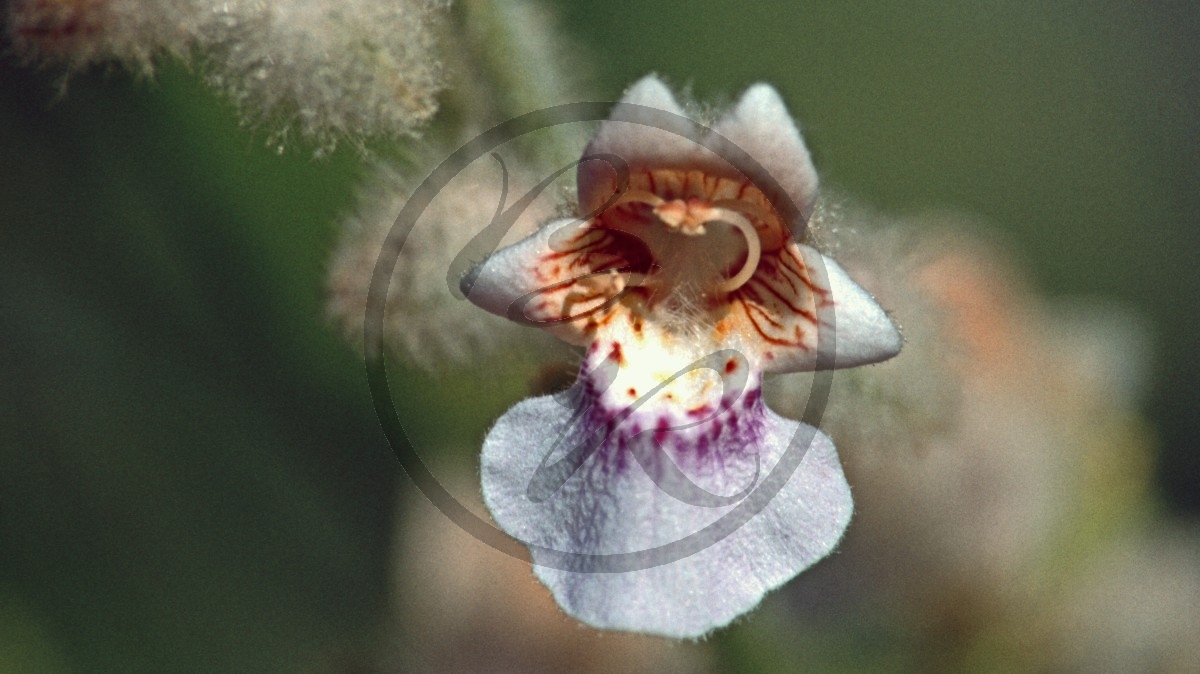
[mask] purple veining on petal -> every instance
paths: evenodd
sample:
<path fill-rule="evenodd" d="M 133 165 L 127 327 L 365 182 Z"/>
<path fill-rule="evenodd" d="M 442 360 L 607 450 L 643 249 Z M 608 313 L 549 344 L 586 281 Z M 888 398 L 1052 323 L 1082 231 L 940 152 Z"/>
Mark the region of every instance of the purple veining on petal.
<path fill-rule="evenodd" d="M 581 373 L 577 398 L 574 403 L 583 414 L 560 443 L 570 448 L 590 441 L 595 444 L 592 461 L 606 470 L 624 471 L 633 468 L 627 458 L 639 443 L 652 442 L 662 450 L 652 453 L 658 460 L 669 459 L 681 468 L 696 471 L 711 470 L 726 459 L 752 456 L 764 433 L 764 405 L 758 384 L 722 397 L 719 405 L 707 404 L 689 409 L 672 410 L 659 405 L 650 408 L 645 398 L 628 402 L 618 395 L 613 395 L 598 381 L 594 374 Z M 599 352 L 594 348 L 589 350 L 590 355 Z"/>
<path fill-rule="evenodd" d="M 809 427 L 802 464 L 762 512 L 732 530 L 708 528 L 738 507 L 733 501 L 724 507 L 704 507 L 674 497 L 628 461 L 638 441 L 627 441 L 626 451 L 599 451 L 588 457 L 553 496 L 536 502 L 528 498 L 523 484 L 539 469 L 540 458 L 581 420 L 577 411 L 548 396 L 524 401 L 505 414 L 486 438 L 481 465 L 484 499 L 497 522 L 506 532 L 531 545 L 537 574 L 566 612 L 596 627 L 647 632 L 676 637 L 695 637 L 724 624 L 753 607 L 763 595 L 828 553 L 846 526 L 851 513 L 850 496 L 831 441 Z M 764 405 L 753 405 L 754 426 L 761 428 L 761 439 L 752 447 L 738 446 L 726 423 L 721 443 L 710 445 L 709 469 L 693 477 L 697 485 L 714 493 L 725 494 L 754 482 L 754 464 L 761 463 L 763 478 L 774 473 L 803 425 L 780 417 Z M 696 551 L 678 559 L 661 557 L 667 547 L 698 534 Z M 613 565 L 616 558 L 628 562 L 630 553 L 647 565 L 632 571 Z M 627 459 L 625 470 L 599 460 L 603 457 Z"/>

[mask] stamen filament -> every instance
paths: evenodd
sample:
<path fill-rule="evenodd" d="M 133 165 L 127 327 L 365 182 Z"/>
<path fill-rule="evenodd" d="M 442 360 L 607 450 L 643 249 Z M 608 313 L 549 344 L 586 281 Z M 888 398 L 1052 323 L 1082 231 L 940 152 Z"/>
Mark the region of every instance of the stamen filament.
<path fill-rule="evenodd" d="M 668 218 L 668 214 L 659 212 L 660 208 L 671 205 L 677 202 L 668 202 L 654 193 L 643 190 L 630 190 L 621 195 L 616 204 L 643 203 L 653 207 L 660 220 L 673 230 L 692 235 L 703 235 L 705 231 L 703 226 L 704 222 L 721 221 L 726 222 L 738 230 L 746 241 L 747 249 L 746 261 L 738 273 L 718 285 L 717 290 L 723 293 L 733 292 L 742 286 L 752 278 L 761 259 L 762 245 L 758 233 L 747 217 L 738 212 L 749 207 L 735 200 L 724 200 L 711 204 L 703 204 L 705 211 L 686 228 L 680 228 L 681 222 Z M 688 207 L 678 202 L 685 209 L 685 215 Z"/>
<path fill-rule="evenodd" d="M 746 241 L 747 247 L 747 257 L 745 263 L 738 273 L 725 281 L 718 286 L 718 290 L 725 293 L 733 292 L 745 284 L 754 275 L 761 257 L 761 242 L 756 230 L 747 218 L 736 212 L 727 208 L 717 208 L 715 219 L 729 223 L 741 232 Z"/>

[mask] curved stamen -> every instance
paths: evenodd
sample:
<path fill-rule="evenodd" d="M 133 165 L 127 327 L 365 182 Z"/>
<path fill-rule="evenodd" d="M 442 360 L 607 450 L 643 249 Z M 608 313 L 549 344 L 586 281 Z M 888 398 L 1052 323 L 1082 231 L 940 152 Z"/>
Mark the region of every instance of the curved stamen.
<path fill-rule="evenodd" d="M 630 190 L 621 195 L 615 205 L 634 203 L 643 203 L 653 207 L 658 218 L 673 229 L 687 234 L 703 235 L 705 222 L 720 221 L 728 223 L 741 233 L 747 244 L 747 259 L 737 274 L 719 284 L 717 290 L 724 293 L 733 292 L 749 281 L 755 272 L 761 259 L 762 245 L 758 233 L 747 217 L 738 211 L 747 211 L 749 215 L 759 216 L 758 210 L 751 210 L 751 206 L 735 200 L 724 200 L 704 205 L 699 215 L 680 200 L 669 202 L 654 193 L 643 190 Z M 659 209 L 678 203 L 684 210 L 683 218 L 673 218 Z M 689 226 L 682 227 L 686 220 Z"/>
<path fill-rule="evenodd" d="M 728 208 L 715 208 L 714 220 L 723 221 L 734 226 L 745 238 L 747 246 L 747 257 L 745 263 L 738 273 L 717 286 L 719 291 L 729 293 L 741 287 L 754 275 L 761 257 L 761 241 L 755 229 L 746 217 Z"/>

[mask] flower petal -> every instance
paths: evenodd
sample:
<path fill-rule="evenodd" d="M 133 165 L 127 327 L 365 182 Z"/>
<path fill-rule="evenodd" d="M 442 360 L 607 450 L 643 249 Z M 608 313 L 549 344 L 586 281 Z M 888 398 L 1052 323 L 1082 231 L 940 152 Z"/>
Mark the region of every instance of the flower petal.
<path fill-rule="evenodd" d="M 591 431 L 583 415 L 554 396 L 528 399 L 507 412 L 487 436 L 482 455 L 483 498 L 502 529 L 530 546 L 537 575 L 568 614 L 599 628 L 645 632 L 680 638 L 697 637 L 726 624 L 758 604 L 765 593 L 781 585 L 829 553 L 848 524 L 852 509 L 850 492 L 831 441 L 817 429 L 777 416 L 749 391 L 743 399 L 754 401 L 704 423 L 730 423 L 724 415 L 742 414 L 740 428 L 751 433 L 725 433 L 696 460 L 700 447 L 691 440 L 714 429 L 702 425 L 655 433 L 609 432 L 590 455 L 576 456 L 574 470 L 559 474 L 556 491 L 534 488 L 548 465 L 555 464 Z M 721 497 L 749 493 L 738 505 L 694 504 L 665 483 L 682 475 L 693 483 L 688 485 Z M 655 468 L 669 462 L 680 469 L 673 473 Z M 635 412 L 622 424 L 639 423 Z M 652 444 L 654 435 L 665 449 Z"/>
<path fill-rule="evenodd" d="M 546 329 L 567 342 L 580 345 L 589 343 L 592 330 L 618 302 L 634 267 L 644 263 L 632 259 L 643 246 L 635 239 L 619 232 L 580 226 L 578 219 L 553 220 L 531 236 L 498 251 L 472 269 L 462 281 L 462 292 L 471 302 L 488 311 L 519 322 Z"/>
<path fill-rule="evenodd" d="M 806 219 L 811 213 L 817 192 L 818 178 L 806 145 L 777 91 L 767 84 L 756 84 L 746 91 L 736 106 L 721 118 L 709 133 L 675 116 L 687 116 L 664 83 L 652 75 L 641 80 L 628 90 L 621 103 L 663 110 L 672 115 L 656 115 L 644 109 L 616 106 L 613 112 L 614 118 L 604 122 L 588 146 L 584 156 L 614 154 L 626 162 L 632 173 L 662 169 L 699 170 L 712 176 L 752 182 L 775 205 L 781 217 L 792 219 L 790 209 L 784 208 L 782 197 L 764 176 L 745 175 L 730 163 L 721 148 L 725 140 L 731 142 L 760 164 Z M 600 159 L 580 163 L 577 179 L 582 212 L 591 212 L 601 206 L 612 194 L 619 181 L 611 164 Z M 798 240 L 802 238 L 806 223 L 792 222 L 791 227 Z M 700 142 L 712 145 L 718 152 L 707 149 Z"/>
<path fill-rule="evenodd" d="M 902 347 L 902 339 L 894 324 L 872 296 L 851 279 L 835 261 L 810 247 L 789 242 L 778 254 L 764 257 L 759 269 L 749 281 L 731 295 L 734 310 L 728 319 L 741 335 L 743 347 L 755 353 L 763 370 L 769 372 L 790 372 L 845 368 L 878 362 L 896 355 Z"/>
<path fill-rule="evenodd" d="M 822 325 L 835 328 L 834 338 L 836 346 L 835 368 L 845 368 L 874 363 L 888 359 L 898 354 L 903 346 L 902 336 L 888 315 L 869 293 L 854 281 L 835 260 L 818 252 L 807 246 L 800 247 L 810 269 L 818 269 L 817 276 L 824 276 L 818 282 L 829 288 L 833 307 L 834 321 Z M 822 264 L 817 263 L 818 256 Z"/>
<path fill-rule="evenodd" d="M 584 151 L 584 158 L 596 155 L 615 155 L 625 161 L 631 171 L 694 165 L 705 150 L 687 135 L 695 130 L 668 87 L 652 74 L 643 78 L 630 87 L 611 113 L 611 117 L 630 121 L 605 120 Z M 589 213 L 600 207 L 612 195 L 616 182 L 613 165 L 601 160 L 588 160 L 578 166 L 577 181 L 581 213 Z M 718 161 L 715 155 L 709 154 L 706 164 Z M 670 114 L 661 115 L 645 108 L 663 111 Z"/>
<path fill-rule="evenodd" d="M 605 120 L 589 143 L 583 155 L 609 153 L 619 155 L 632 165 L 643 166 L 649 163 L 657 166 L 660 162 L 673 156 L 683 159 L 688 158 L 700 148 L 693 141 L 658 127 L 665 126 L 676 128 L 669 124 L 673 116 L 686 116 L 667 86 L 655 76 L 646 76 L 630 87 L 614 109 L 622 118 L 635 121 Z M 671 113 L 663 116 L 656 115 L 651 111 L 644 111 L 633 106 L 639 106 Z"/>
<path fill-rule="evenodd" d="M 817 192 L 818 177 L 808 150 L 793 120 L 777 91 L 770 85 L 759 83 L 747 89 L 736 106 L 717 122 L 713 129 L 745 151 L 761 165 L 788 195 L 806 219 L 810 215 Z M 755 180 L 756 186 L 768 192 L 765 181 Z M 774 203 L 779 204 L 778 194 L 766 194 Z M 793 231 L 798 235 L 803 233 L 793 226 Z"/>

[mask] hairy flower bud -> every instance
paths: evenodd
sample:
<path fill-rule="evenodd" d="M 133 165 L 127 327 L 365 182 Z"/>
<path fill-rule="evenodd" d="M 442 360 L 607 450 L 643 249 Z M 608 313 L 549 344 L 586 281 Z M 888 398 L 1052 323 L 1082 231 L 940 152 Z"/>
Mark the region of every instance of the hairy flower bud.
<path fill-rule="evenodd" d="M 147 75 L 153 71 L 153 57 L 160 52 L 170 52 L 183 57 L 196 37 L 188 32 L 197 22 L 184 19 L 202 15 L 202 3 L 185 0 L 167 3 L 142 0 L 14 0 L 8 7 L 7 28 L 15 52 L 29 61 L 65 66 L 69 70 L 77 70 L 97 62 L 117 60 L 138 74 Z"/>
<path fill-rule="evenodd" d="M 452 294 L 447 279 L 453 260 L 492 219 L 501 198 L 504 173 L 490 157 L 479 160 L 456 177 L 439 193 L 416 222 L 398 252 L 398 261 L 386 299 L 383 332 L 386 345 L 413 364 L 428 368 L 445 363 L 461 364 L 491 352 L 519 329 L 502 319 L 486 315 Z M 372 275 L 386 245 L 400 245 L 399 240 L 385 243 L 420 176 L 383 164 L 362 191 L 358 209 L 344 220 L 344 235 L 331 261 L 328 312 L 353 340 L 361 342 Z M 536 199 L 517 220 L 508 238 L 528 233 L 551 212 L 550 195 Z M 525 192 L 531 181 L 519 167 L 509 173 L 506 209 Z"/>
<path fill-rule="evenodd" d="M 8 29 L 15 51 L 26 60 L 65 67 L 68 73 L 101 62 L 118 61 L 139 75 L 151 75 L 156 57 L 165 52 L 198 64 L 205 79 L 235 101 L 246 122 L 270 128 L 270 142 L 280 148 L 293 134 L 315 143 L 319 154 L 333 148 L 339 138 L 358 140 L 366 136 L 408 134 L 434 114 L 442 69 L 435 53 L 433 22 L 447 5 L 441 0 L 399 0 L 391 3 L 368 0 L 176 0 L 14 0 L 8 10 Z"/>
<path fill-rule="evenodd" d="M 445 3 L 435 0 L 404 0 L 384 3 L 370 0 L 294 0 L 290 2 L 218 3 L 212 8 L 199 40 L 204 56 L 206 79 L 233 99 L 246 119 L 274 129 L 271 139 L 280 150 L 292 132 L 317 143 L 319 152 L 330 149 L 339 138 L 360 139 L 364 136 L 408 134 L 432 116 L 438 107 L 435 97 L 441 87 L 441 75 L 430 24 Z"/>

